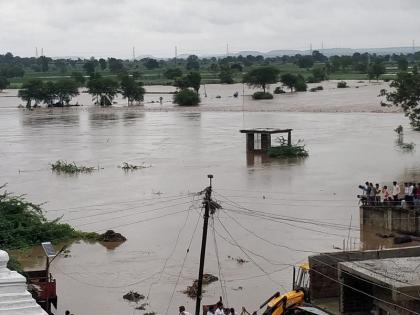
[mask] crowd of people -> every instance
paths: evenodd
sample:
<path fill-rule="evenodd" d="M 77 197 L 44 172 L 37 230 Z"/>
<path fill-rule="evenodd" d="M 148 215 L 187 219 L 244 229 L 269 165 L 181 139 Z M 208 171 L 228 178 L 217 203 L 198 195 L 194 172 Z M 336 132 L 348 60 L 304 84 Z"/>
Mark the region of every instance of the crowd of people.
<path fill-rule="evenodd" d="M 400 205 L 406 207 L 420 206 L 420 183 L 407 182 L 400 186 L 395 180 L 389 188 L 386 184 L 381 187 L 378 183 L 374 184 L 371 182 L 366 182 L 365 185 L 360 185 L 359 188 L 363 190 L 363 194 L 359 196 L 362 204 L 371 206 L 380 205 Z"/>

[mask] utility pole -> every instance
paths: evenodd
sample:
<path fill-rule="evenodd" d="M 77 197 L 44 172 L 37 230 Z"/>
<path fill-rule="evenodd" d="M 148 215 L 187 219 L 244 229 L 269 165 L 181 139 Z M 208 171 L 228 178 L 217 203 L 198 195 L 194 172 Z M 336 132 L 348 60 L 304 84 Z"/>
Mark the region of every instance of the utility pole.
<path fill-rule="evenodd" d="M 38 57 L 38 47 L 35 47 L 35 55 L 37 59 Z"/>
<path fill-rule="evenodd" d="M 132 50 L 133 61 L 135 61 L 136 56 L 135 49 L 135 45 L 134 47 L 133 45 Z"/>
<path fill-rule="evenodd" d="M 197 292 L 196 306 L 195 315 L 200 315 L 200 310 L 202 295 L 202 284 L 204 268 L 206 248 L 207 235 L 208 225 L 208 220 L 210 215 L 211 207 L 212 199 L 211 201 L 212 187 L 212 181 L 213 175 L 208 175 L 209 180 L 210 184 L 205 190 L 205 196 L 203 202 L 205 208 L 203 229 L 202 240 L 200 260 L 199 271 L 198 283 Z"/>

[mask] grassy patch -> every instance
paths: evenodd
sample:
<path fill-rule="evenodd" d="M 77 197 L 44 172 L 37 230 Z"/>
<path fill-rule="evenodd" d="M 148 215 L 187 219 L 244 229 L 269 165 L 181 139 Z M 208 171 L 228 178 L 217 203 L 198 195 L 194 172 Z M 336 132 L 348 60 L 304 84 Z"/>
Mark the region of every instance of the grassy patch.
<path fill-rule="evenodd" d="M 79 166 L 77 165 L 73 162 L 70 163 L 66 161 L 60 160 L 59 160 L 52 164 L 51 165 L 51 169 L 56 172 L 59 173 L 72 174 L 85 173 L 89 173 L 93 172 L 96 168 L 95 167 Z"/>

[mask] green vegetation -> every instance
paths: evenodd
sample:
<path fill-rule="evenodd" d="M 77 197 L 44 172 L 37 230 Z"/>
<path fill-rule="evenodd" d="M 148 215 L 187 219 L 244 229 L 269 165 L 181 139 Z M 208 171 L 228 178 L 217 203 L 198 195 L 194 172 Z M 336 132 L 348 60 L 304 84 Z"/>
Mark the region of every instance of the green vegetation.
<path fill-rule="evenodd" d="M 278 78 L 279 70 L 272 66 L 263 66 L 251 70 L 245 75 L 243 81 L 250 86 L 258 88 L 262 88 L 265 94 L 267 86 L 270 84 L 276 83 Z"/>
<path fill-rule="evenodd" d="M 219 75 L 220 83 L 227 84 L 233 84 L 234 82 L 232 69 L 227 66 L 222 66 L 224 67 L 221 67 L 220 73 Z"/>
<path fill-rule="evenodd" d="M 307 85 L 303 76 L 299 74 L 295 75 L 290 73 L 286 73 L 282 75 L 281 74 L 280 82 L 281 80 L 282 84 L 291 90 L 291 92 L 296 91 L 306 91 L 307 89 Z"/>
<path fill-rule="evenodd" d="M 190 89 L 186 88 L 182 89 L 177 93 L 173 95 L 173 102 L 181 106 L 195 106 L 199 104 L 200 102 L 200 98 L 198 94 Z"/>
<path fill-rule="evenodd" d="M 99 75 L 95 75 L 87 82 L 88 93 L 90 93 L 95 104 L 102 106 L 109 106 L 113 104 L 113 100 L 118 93 L 119 84 L 118 81 L 108 77 L 103 77 Z"/>
<path fill-rule="evenodd" d="M 40 206 L 27 201 L 22 196 L 14 196 L 4 191 L 0 196 L 0 248 L 7 250 L 22 249 L 37 245 L 43 242 L 48 241 L 57 242 L 83 238 L 84 239 L 96 239 L 97 233 L 86 233 L 77 231 L 67 224 L 59 223 L 59 219 L 48 221 L 43 214 Z"/>
<path fill-rule="evenodd" d="M 255 92 L 252 96 L 252 97 L 254 100 L 269 99 L 273 99 L 273 95 L 271 93 L 267 92 L 257 91 L 259 92 Z"/>
<path fill-rule="evenodd" d="M 347 82 L 343 81 L 341 81 L 337 83 L 337 88 L 348 88 L 349 86 L 348 87 Z"/>
<path fill-rule="evenodd" d="M 128 103 L 128 105 L 133 105 L 133 101 L 139 103 L 144 100 L 145 88 L 144 90 L 143 84 L 142 82 L 138 82 L 133 78 L 128 76 L 124 76 L 121 81 L 121 93 L 123 97 L 127 99 Z"/>
<path fill-rule="evenodd" d="M 74 163 L 74 162 L 70 163 L 66 161 L 60 160 L 59 160 L 52 164 L 51 165 L 51 169 L 56 172 L 58 173 L 71 174 L 85 173 L 89 173 L 93 172 L 96 168 L 95 167 L 79 166 Z"/>
<path fill-rule="evenodd" d="M 387 106 L 401 106 L 405 114 L 410 120 L 410 122 L 414 129 L 420 131 L 420 75 L 415 67 L 412 72 L 402 72 L 398 73 L 397 78 L 391 82 L 390 87 L 393 89 L 389 91 L 382 89 L 380 95 L 386 97 L 387 103 L 383 102 L 380 105 Z"/>
<path fill-rule="evenodd" d="M 283 94 L 286 92 L 280 87 L 276 87 L 274 90 L 274 94 Z"/>
<path fill-rule="evenodd" d="M 8 87 L 10 83 L 6 77 L 2 76 L 0 76 L 0 92 Z"/>
<path fill-rule="evenodd" d="M 300 140 L 296 143 L 291 145 L 286 145 L 288 144 L 281 140 L 279 140 L 280 144 L 280 146 L 275 146 L 271 147 L 268 151 L 268 155 L 271 157 L 280 158 L 303 157 L 307 157 L 309 154 L 308 150 L 305 147 L 302 140 Z"/>
<path fill-rule="evenodd" d="M 21 58 L 8 53 L 0 56 L 0 75 L 10 80 L 11 88 L 20 88 L 23 82 L 33 79 L 40 79 L 44 81 L 55 81 L 64 78 L 72 78 L 74 72 L 91 76 L 98 73 L 104 77 L 116 79 L 121 75 L 128 75 L 137 80 L 141 77 L 145 85 L 156 84 L 172 85 L 177 78 L 190 71 L 199 71 L 204 84 L 224 82 L 227 71 L 222 69 L 230 69 L 233 82 L 242 82 L 244 75 L 256 68 L 269 65 L 274 67 L 281 73 L 301 74 L 308 82 L 319 82 L 327 78 L 333 80 L 365 80 L 369 78 L 394 79 L 396 69 L 407 72 L 420 62 L 420 52 L 403 55 L 379 55 L 364 53 L 355 53 L 350 56 L 335 56 L 327 57 L 318 51 L 313 51 L 312 55 L 302 55 L 271 57 L 255 56 L 251 55 L 243 56 L 237 56 L 202 58 L 192 55 L 185 59 L 174 58 L 165 60 L 159 60 L 151 58 L 145 58 L 138 60 L 125 60 L 113 58 L 105 59 L 53 59 L 45 56 L 38 58 Z M 79 75 L 80 84 L 85 84 Z"/>

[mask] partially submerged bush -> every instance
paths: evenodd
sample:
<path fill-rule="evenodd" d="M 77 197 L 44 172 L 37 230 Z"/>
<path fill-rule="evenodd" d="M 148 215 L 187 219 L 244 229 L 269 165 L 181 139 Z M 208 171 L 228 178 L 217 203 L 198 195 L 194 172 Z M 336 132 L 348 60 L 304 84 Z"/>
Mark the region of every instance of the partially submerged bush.
<path fill-rule="evenodd" d="M 282 94 L 287 93 L 280 87 L 276 87 L 274 90 L 274 94 Z"/>
<path fill-rule="evenodd" d="M 271 93 L 267 92 L 258 91 L 260 92 L 255 92 L 252 96 L 252 97 L 254 100 L 269 99 L 273 99 L 273 95 Z"/>
<path fill-rule="evenodd" d="M 337 83 L 337 88 L 347 88 L 348 86 L 346 81 L 341 81 Z"/>
<path fill-rule="evenodd" d="M 74 163 L 75 162 L 69 163 L 63 160 L 59 160 L 52 164 L 51 165 L 51 169 L 56 172 L 59 173 L 71 174 L 84 173 L 90 173 L 94 171 L 96 167 L 78 166 Z"/>
<path fill-rule="evenodd" d="M 174 95 L 173 100 L 173 102 L 181 106 L 195 106 L 199 104 L 200 102 L 200 98 L 198 94 L 198 93 L 187 88 L 183 89 Z"/>
<path fill-rule="evenodd" d="M 275 146 L 271 147 L 268 151 L 268 155 L 271 157 L 281 158 L 284 157 L 307 157 L 309 154 L 308 150 L 305 147 L 302 140 L 300 140 L 296 143 L 295 144 L 287 145 L 284 141 L 280 140 L 279 139 L 280 145 L 281 146 Z"/>
<path fill-rule="evenodd" d="M 316 86 L 318 87 L 314 87 L 310 89 L 310 92 L 316 92 L 322 90 L 323 90 L 323 86 Z"/>

